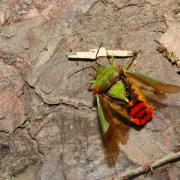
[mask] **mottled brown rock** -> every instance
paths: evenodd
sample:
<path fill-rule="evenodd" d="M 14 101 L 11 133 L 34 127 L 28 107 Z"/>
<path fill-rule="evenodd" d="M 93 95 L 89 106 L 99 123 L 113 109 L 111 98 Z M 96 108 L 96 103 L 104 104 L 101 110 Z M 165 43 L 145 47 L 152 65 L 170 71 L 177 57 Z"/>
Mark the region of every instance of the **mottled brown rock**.
<path fill-rule="evenodd" d="M 15 134 L 5 134 L 1 132 L 0 135 L 7 136 L 0 144 L 0 155 L 2 156 L 0 172 L 0 179 L 30 180 L 88 179 L 103 179 L 104 176 L 116 179 L 116 172 L 121 173 L 128 169 L 135 168 L 144 163 L 161 158 L 173 150 L 178 144 L 179 109 L 180 103 L 180 94 L 168 96 L 167 100 L 156 105 L 154 111 L 154 118 L 141 130 L 131 128 L 128 143 L 122 147 L 114 168 L 109 168 L 106 162 L 106 157 L 101 137 L 96 110 L 93 101 L 93 96 L 88 90 L 89 81 L 95 72 L 89 69 L 81 72 L 68 79 L 72 73 L 84 67 L 91 66 L 94 62 L 79 61 L 75 62 L 68 61 L 67 57 L 69 53 L 97 48 L 103 41 L 103 46 L 109 49 L 124 49 L 141 52 L 131 68 L 167 83 L 180 84 L 180 79 L 176 72 L 176 67 L 172 67 L 170 63 L 156 50 L 157 46 L 156 40 L 167 28 L 164 18 L 164 12 L 172 11 L 179 4 L 174 1 L 148 1 L 134 0 L 126 1 L 108 0 L 98 1 L 94 0 L 60 1 L 27 1 L 3 1 L 9 3 L 13 21 L 8 25 L 0 27 L 0 55 L 2 64 L 0 87 L 0 110 L 1 114 L 0 125 L 2 129 L 12 131 L 16 128 Z M 148 174 L 148 179 L 163 177 L 164 179 L 178 177 L 178 169 L 170 164 L 166 169 L 158 172 L 154 175 Z M 117 61 L 124 65 L 129 61 L 125 59 L 121 59 Z M 34 163 L 40 159 L 41 157 L 42 164 Z M 98 63 L 105 63 L 104 60 L 99 59 Z M 147 178 L 141 175 L 140 179 Z M 13 149 L 11 143 L 15 144 Z"/>
<path fill-rule="evenodd" d="M 180 69 L 180 51 L 179 47 L 180 41 L 180 24 L 174 20 L 173 19 L 169 19 L 172 17 L 164 16 L 168 19 L 165 20 L 167 21 L 168 29 L 158 40 L 159 44 L 160 42 L 159 51 L 161 51 L 162 52 L 164 56 L 168 58 L 168 59 L 172 61 L 172 63 L 177 64 L 177 65 Z"/>

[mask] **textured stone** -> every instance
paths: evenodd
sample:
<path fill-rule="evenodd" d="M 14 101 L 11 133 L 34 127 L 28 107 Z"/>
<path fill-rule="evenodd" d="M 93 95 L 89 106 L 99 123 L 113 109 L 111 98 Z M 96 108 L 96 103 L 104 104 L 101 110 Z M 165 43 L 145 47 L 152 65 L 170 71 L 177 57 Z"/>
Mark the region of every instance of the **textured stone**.
<path fill-rule="evenodd" d="M 13 134 L 0 132 L 6 137 L 0 144 L 1 168 L 0 179 L 26 179 L 30 180 L 41 179 L 45 180 L 74 179 L 104 179 L 104 175 L 110 179 L 115 177 L 116 172 L 121 173 L 128 169 L 135 168 L 143 163 L 148 163 L 164 156 L 178 146 L 178 128 L 180 98 L 179 94 L 168 96 L 167 100 L 155 105 L 154 119 L 139 131 L 132 126 L 127 144 L 122 146 L 115 167 L 109 168 L 106 162 L 106 156 L 103 145 L 92 95 L 88 90 L 88 81 L 93 79 L 94 71 L 89 69 L 78 73 L 68 79 L 71 74 L 84 67 L 94 65 L 94 62 L 78 61 L 68 61 L 67 55 L 72 52 L 88 50 L 94 48 L 98 48 L 101 43 L 110 50 L 119 48 L 134 51 L 141 51 L 131 68 L 146 74 L 167 83 L 180 84 L 180 79 L 176 72 L 176 67 L 172 67 L 170 63 L 156 50 L 157 46 L 156 40 L 167 29 L 164 19 L 164 12 L 171 11 L 178 4 L 174 1 L 156 2 L 131 0 L 127 1 L 108 0 L 104 1 L 87 0 L 65 1 L 39 1 L 8 1 L 11 8 L 13 23 L 7 26 L 0 27 L 0 55 L 2 63 L 0 71 L 0 123 L 1 131 L 6 130 L 12 131 L 16 129 Z M 172 165 L 164 170 L 159 171 L 154 175 L 148 175 L 150 179 L 161 177 L 165 178 L 178 176 L 178 170 Z M 120 59 L 121 64 L 125 65 L 129 60 Z M 98 63 L 105 63 L 103 59 L 99 59 Z M 15 143 L 14 149 L 8 142 Z M 38 164 L 40 156 L 42 164 Z M 23 80 L 18 70 L 22 73 Z"/>

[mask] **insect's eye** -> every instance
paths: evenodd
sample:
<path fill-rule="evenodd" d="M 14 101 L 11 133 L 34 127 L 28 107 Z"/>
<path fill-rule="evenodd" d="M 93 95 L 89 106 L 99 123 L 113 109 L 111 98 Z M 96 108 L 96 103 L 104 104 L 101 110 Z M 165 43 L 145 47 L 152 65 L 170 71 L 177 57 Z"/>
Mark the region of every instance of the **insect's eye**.
<path fill-rule="evenodd" d="M 118 73 L 122 72 L 122 66 L 120 65 L 116 65 L 116 70 Z"/>

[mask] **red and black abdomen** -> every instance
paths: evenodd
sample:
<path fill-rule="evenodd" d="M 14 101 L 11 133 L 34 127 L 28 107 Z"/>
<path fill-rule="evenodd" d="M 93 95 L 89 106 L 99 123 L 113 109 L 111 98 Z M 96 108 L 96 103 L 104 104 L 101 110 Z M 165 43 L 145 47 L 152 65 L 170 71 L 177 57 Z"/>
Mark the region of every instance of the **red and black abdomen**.
<path fill-rule="evenodd" d="M 133 100 L 130 100 L 129 105 L 128 111 L 128 115 L 131 117 L 133 122 L 137 125 L 143 125 L 145 124 L 152 119 L 152 108 L 147 105 L 146 104 L 145 102 L 137 99 Z"/>
<path fill-rule="evenodd" d="M 121 99 L 116 98 L 104 93 L 103 95 L 107 97 L 110 101 L 109 104 L 111 108 L 121 116 L 121 118 L 123 118 L 133 123 L 138 126 L 140 126 L 144 125 L 149 121 L 152 119 L 153 112 L 152 107 L 148 104 L 146 99 L 145 97 L 138 86 L 134 83 L 122 76 L 121 75 L 121 80 L 122 80 L 125 86 L 126 92 L 126 96 L 129 102 L 126 101 L 126 102 Z"/>

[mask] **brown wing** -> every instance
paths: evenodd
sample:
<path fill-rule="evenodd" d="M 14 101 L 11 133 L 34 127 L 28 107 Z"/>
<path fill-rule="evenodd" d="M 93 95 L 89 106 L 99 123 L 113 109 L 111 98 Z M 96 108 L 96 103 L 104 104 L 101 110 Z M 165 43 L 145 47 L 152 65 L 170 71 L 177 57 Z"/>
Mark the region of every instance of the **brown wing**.
<path fill-rule="evenodd" d="M 128 77 L 138 81 L 144 84 L 144 85 L 152 87 L 156 93 L 162 94 L 163 93 L 179 93 L 180 91 L 180 86 L 173 85 L 169 84 L 163 83 L 157 80 L 144 75 L 145 74 L 143 74 L 136 72 L 126 71 L 125 73 L 126 77 Z"/>
<path fill-rule="evenodd" d="M 111 166 L 113 166 L 116 160 L 119 153 L 119 143 L 124 144 L 125 144 L 128 138 L 128 133 L 129 127 L 121 122 L 121 121 L 116 119 L 116 117 L 114 117 L 109 106 L 110 101 L 104 96 L 103 95 L 99 95 L 100 101 L 103 111 L 104 114 L 109 124 L 109 127 L 106 133 L 103 135 L 104 145 L 106 149 L 108 165 Z"/>

